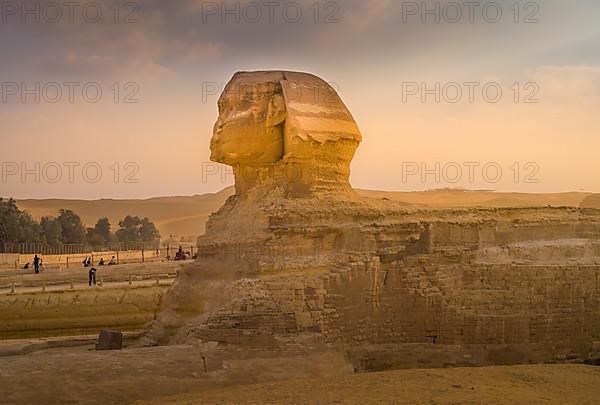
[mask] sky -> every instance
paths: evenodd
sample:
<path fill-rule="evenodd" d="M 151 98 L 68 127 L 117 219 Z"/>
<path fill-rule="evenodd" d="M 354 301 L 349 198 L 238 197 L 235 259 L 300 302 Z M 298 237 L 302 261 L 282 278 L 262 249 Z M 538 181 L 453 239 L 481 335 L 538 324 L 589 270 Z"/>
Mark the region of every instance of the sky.
<path fill-rule="evenodd" d="M 228 1 L 209 2 L 197 0 L 118 2 L 114 0 L 78 1 L 2 1 L 0 21 L 0 88 L 0 196 L 20 198 L 143 198 L 216 192 L 234 183 L 229 169 L 209 162 L 209 144 L 217 111 L 218 92 L 237 71 L 274 70 L 306 71 L 324 78 L 337 90 L 358 123 L 364 137 L 352 165 L 351 183 L 356 188 L 407 191 L 449 187 L 524 192 L 600 191 L 600 3 L 592 0 L 496 1 L 475 2 L 370 0 Z"/>

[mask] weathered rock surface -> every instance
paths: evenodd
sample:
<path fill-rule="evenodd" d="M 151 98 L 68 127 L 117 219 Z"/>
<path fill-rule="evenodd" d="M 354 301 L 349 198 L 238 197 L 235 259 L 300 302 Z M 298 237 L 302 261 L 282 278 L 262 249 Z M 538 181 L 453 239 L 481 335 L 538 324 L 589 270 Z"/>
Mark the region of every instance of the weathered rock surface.
<path fill-rule="evenodd" d="M 167 286 L 157 286 L 135 287 L 123 286 L 114 288 L 36 292 L 0 295 L 0 340 L 13 339 L 38 338 L 48 336 L 73 336 L 97 333 L 101 328 L 117 328 L 124 331 L 140 329 L 145 324 L 154 319 L 166 292 Z"/>
<path fill-rule="evenodd" d="M 237 73 L 218 104 L 221 112 L 211 147 L 214 160 L 234 166 L 237 191 L 208 222 L 206 234 L 199 239 L 200 255 L 195 265 L 183 270 L 166 298 L 155 341 L 177 343 L 190 341 L 213 342 L 236 346 L 323 347 L 346 353 L 356 370 L 378 370 L 397 367 L 496 364 L 555 361 L 557 355 L 582 358 L 597 351 L 600 338 L 600 211 L 592 209 L 554 208 L 419 210 L 394 202 L 357 197 L 348 184 L 349 165 L 361 136 L 348 110 L 337 95 L 332 104 L 306 98 L 307 90 L 293 100 L 288 90 L 295 86 L 314 87 L 325 83 L 309 75 L 286 72 Z M 293 179 L 282 174 L 295 164 L 303 175 Z M 252 88 L 236 98 L 234 88 L 241 83 Z M 243 173 L 243 167 L 252 166 L 252 176 Z"/>

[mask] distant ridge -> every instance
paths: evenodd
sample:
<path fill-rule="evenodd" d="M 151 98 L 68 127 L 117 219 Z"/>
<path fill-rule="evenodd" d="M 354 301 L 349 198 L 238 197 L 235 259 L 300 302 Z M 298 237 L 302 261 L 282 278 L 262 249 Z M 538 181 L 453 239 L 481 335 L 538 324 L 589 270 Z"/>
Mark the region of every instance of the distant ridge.
<path fill-rule="evenodd" d="M 218 192 L 191 196 L 157 197 L 146 199 L 111 199 L 89 200 L 55 199 L 26 199 L 17 201 L 20 208 L 29 211 L 34 217 L 55 216 L 60 208 L 70 209 L 76 212 L 88 226 L 92 226 L 99 217 L 107 216 L 115 228 L 121 218 L 129 214 L 149 218 L 155 222 L 163 238 L 167 238 L 171 235 L 178 237 L 184 236 L 193 238 L 204 233 L 204 227 L 209 215 L 222 206 L 227 198 L 235 193 L 232 186 Z M 600 208 L 600 194 L 576 192 L 543 194 L 509 193 L 460 189 L 440 189 L 415 192 L 400 192 L 369 190 L 356 190 L 361 196 L 399 201 L 411 206 L 426 208 L 491 207 L 523 207 L 570 206 L 574 207 L 585 206 Z"/>
<path fill-rule="evenodd" d="M 600 209 L 600 194 L 594 194 L 587 197 L 583 200 L 581 204 L 581 208 L 595 208 Z"/>

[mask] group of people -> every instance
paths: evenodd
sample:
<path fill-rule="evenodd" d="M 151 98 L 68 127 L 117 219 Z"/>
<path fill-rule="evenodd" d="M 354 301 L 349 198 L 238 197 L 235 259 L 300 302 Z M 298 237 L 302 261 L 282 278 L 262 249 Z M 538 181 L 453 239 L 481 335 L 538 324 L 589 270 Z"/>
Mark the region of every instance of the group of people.
<path fill-rule="evenodd" d="M 37 255 L 35 255 L 33 261 L 34 272 L 37 274 L 41 271 L 45 270 L 44 269 L 42 258 Z M 24 270 L 28 270 L 30 268 L 30 264 L 28 261 L 23 267 Z"/>
<path fill-rule="evenodd" d="M 92 266 L 92 257 L 86 257 L 83 261 L 83 267 L 92 267 L 88 272 L 88 283 L 90 287 L 96 285 L 96 274 L 99 270 L 93 267 Z M 109 266 L 115 266 L 117 263 L 117 258 L 113 256 L 108 263 Z M 105 266 L 104 258 L 101 257 L 99 263 L 98 261 L 98 266 Z"/>
<path fill-rule="evenodd" d="M 83 260 L 82 264 L 83 262 L 84 267 L 90 267 L 93 265 L 91 257 L 87 257 Z M 108 264 L 109 266 L 116 265 L 118 264 L 115 256 L 112 256 L 112 257 Z M 98 266 L 105 266 L 106 264 L 103 258 L 102 257 L 98 263 Z"/>
<path fill-rule="evenodd" d="M 37 274 L 42 270 L 44 270 L 42 258 L 35 254 L 33 261 L 34 272 Z M 92 267 L 88 273 L 89 279 L 89 286 L 96 285 L 96 275 L 97 269 Z M 82 262 L 85 267 L 91 267 L 92 265 L 92 261 L 90 257 L 86 257 Z M 117 263 L 116 259 L 114 255 L 108 265 L 116 265 Z M 29 262 L 24 265 L 23 269 L 27 270 L 31 267 Z M 99 263 L 99 266 L 104 266 L 104 261 L 102 258 Z"/>
<path fill-rule="evenodd" d="M 33 258 L 33 270 L 37 275 L 40 271 L 44 271 L 44 264 L 41 257 L 36 254 Z M 86 257 L 83 261 L 83 267 L 92 267 L 92 257 Z M 108 266 L 117 266 L 117 259 L 114 255 L 108 263 Z M 29 270 L 31 266 L 31 262 L 27 262 L 23 267 L 23 270 Z M 107 264 L 102 257 L 98 263 L 98 266 L 104 266 Z"/>
<path fill-rule="evenodd" d="M 98 270 L 92 266 L 92 260 L 90 257 L 86 257 L 82 262 L 85 267 L 91 267 L 88 273 L 89 286 L 95 286 L 97 283 L 96 278 L 96 274 Z M 117 261 L 115 256 L 112 257 L 108 264 L 110 266 L 117 265 Z M 105 266 L 105 262 L 102 257 L 98 263 L 98 266 Z"/>

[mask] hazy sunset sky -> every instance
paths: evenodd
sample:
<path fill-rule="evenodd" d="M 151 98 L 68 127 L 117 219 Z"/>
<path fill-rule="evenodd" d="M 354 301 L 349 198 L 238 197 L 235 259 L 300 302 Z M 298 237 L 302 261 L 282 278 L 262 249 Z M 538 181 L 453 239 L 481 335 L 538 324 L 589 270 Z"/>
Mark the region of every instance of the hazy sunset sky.
<path fill-rule="evenodd" d="M 441 17 L 412 15 L 414 3 L 390 0 L 357 0 L 280 2 L 271 23 L 264 1 L 253 2 L 262 8 L 263 16 L 253 23 L 257 11 L 245 1 L 239 2 L 240 22 L 232 15 L 223 16 L 201 0 L 138 1 L 139 10 L 123 1 L 116 23 L 112 0 L 97 0 L 93 6 L 103 11 L 99 23 L 85 21 L 82 10 L 87 0 L 75 9 L 72 23 L 66 14 L 53 24 L 55 12 L 45 1 L 24 3 L 40 7 L 41 22 L 3 5 L 0 27 L 0 73 L 3 93 L 0 108 L 0 196 L 22 198 L 136 198 L 216 192 L 233 183 L 230 175 L 202 177 L 209 159 L 209 143 L 217 114 L 217 94 L 202 90 L 224 85 L 237 70 L 305 70 L 333 83 L 357 121 L 364 138 L 352 165 L 352 185 L 358 188 L 407 191 L 449 187 L 531 192 L 600 191 L 600 3 L 594 0 L 519 2 L 516 16 L 515 0 L 478 3 L 471 23 L 468 9 L 459 1 L 464 16 L 452 24 L 456 11 L 448 1 L 438 2 Z M 411 83 L 446 86 L 448 92 L 437 104 L 434 96 L 406 95 Z M 23 82 L 28 89 L 46 87 L 48 99 L 56 94 L 48 84 L 56 82 L 64 93 L 57 103 L 23 93 Z M 479 83 L 472 104 L 465 93 L 456 104 L 447 99 L 455 95 L 449 83 L 457 83 L 466 92 L 466 83 Z M 84 100 L 81 88 L 91 82 L 103 90 L 98 103 Z M 482 87 L 490 82 L 504 92 L 496 104 L 482 97 Z M 423 164 L 433 172 L 440 163 L 440 183 L 433 173 L 425 177 L 405 172 Z M 97 168 L 103 169 L 98 182 L 84 181 L 82 171 L 86 164 L 92 179 Z M 78 83 L 70 103 L 66 83 Z M 297 10 L 303 11 L 299 22 L 291 22 Z M 62 177 L 55 179 L 55 166 L 62 167 Z M 495 12 L 499 6 L 503 13 L 494 24 Z M 40 182 L 35 182 L 36 162 L 39 166 Z M 24 165 L 33 173 L 21 178 Z M 465 164 L 475 167 L 473 180 Z M 139 103 L 123 103 L 127 95 Z M 461 176 L 457 176 L 455 166 L 465 168 Z M 15 96 L 11 82 L 21 86 Z M 127 173 L 138 183 L 125 182 Z M 69 164 L 75 177 L 69 182 Z M 133 23 L 122 22 L 129 14 Z M 227 1 L 232 10 L 237 2 Z M 427 1 L 432 10 L 437 2 Z M 223 8 L 221 1 L 211 4 Z"/>

